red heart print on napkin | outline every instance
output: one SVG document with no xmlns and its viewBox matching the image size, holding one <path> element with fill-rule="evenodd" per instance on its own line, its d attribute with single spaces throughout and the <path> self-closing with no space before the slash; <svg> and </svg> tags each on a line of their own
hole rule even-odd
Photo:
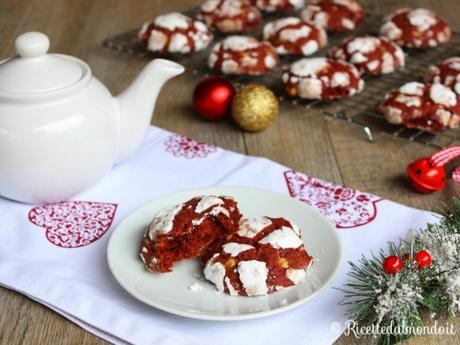
<svg viewBox="0 0 460 345">
<path fill-rule="evenodd" d="M 352 189 L 346 188 L 313 178 L 293 170 L 283 172 L 287 184 L 290 195 L 315 208 L 328 218 L 338 228 L 352 228 L 365 225 L 373 221 L 377 215 L 377 208 L 376 203 L 382 199 L 370 194 L 363 193 Z"/>
<path fill-rule="evenodd" d="M 184 157 L 188 159 L 200 158 L 204 158 L 208 156 L 208 155 L 217 151 L 217 149 L 215 146 L 202 142 L 177 134 L 172 134 L 174 135 L 170 135 L 164 143 L 166 151 L 172 153 L 176 157 Z"/>
<path fill-rule="evenodd" d="M 110 227 L 115 216 L 117 204 L 99 202 L 79 201 L 69 201 L 35 207 L 31 209 L 28 216 L 30 221 L 34 224 L 46 229 L 45 235 L 49 242 L 57 246 L 65 248 L 75 248 L 85 246 L 90 244 L 101 238 Z"/>
</svg>

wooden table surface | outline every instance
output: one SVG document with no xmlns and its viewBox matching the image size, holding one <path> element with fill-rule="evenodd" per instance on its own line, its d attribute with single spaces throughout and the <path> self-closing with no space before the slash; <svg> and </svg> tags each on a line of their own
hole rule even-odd
<svg viewBox="0 0 460 345">
<path fill-rule="evenodd" d="M 407 163 L 421 156 L 430 154 L 433 150 L 415 143 L 406 143 L 384 137 L 375 143 L 367 142 L 359 129 L 336 120 L 326 119 L 315 110 L 306 111 L 283 103 L 278 121 L 266 131 L 256 134 L 244 133 L 229 121 L 215 124 L 202 121 L 194 115 L 191 106 L 192 91 L 199 78 L 189 72 L 167 84 L 163 89 L 158 101 L 152 124 L 241 153 L 263 156 L 307 174 L 353 188 L 372 193 L 417 208 L 434 209 L 442 202 L 457 194 L 460 189 L 450 182 L 445 190 L 432 195 L 419 195 L 412 191 L 404 179 L 404 171 Z M 135 28 L 152 16 L 174 10 L 183 11 L 199 4 L 201 0 L 26 0 L 0 0 L 0 59 L 13 55 L 13 43 L 16 36 L 25 31 L 42 31 L 51 37 L 51 50 L 80 57 L 89 63 L 95 75 L 115 94 L 123 90 L 145 64 L 146 60 L 118 54 L 101 47 L 101 42 L 109 36 Z M 0 344 L 95 344 L 104 342 L 49 309 L 15 292 L 0 287 Z M 422 6 L 434 9 L 447 19 L 454 29 L 460 30 L 460 0 L 409 1 L 405 0 L 361 0 L 367 9 L 384 14 L 404 6 Z M 460 344 L 460 335 L 447 337 L 429 336 L 409 340 L 406 344 Z M 335 344 L 367 344 L 366 340 L 342 336 Z M 453 320 L 454 326 L 460 330 L 460 320 Z"/>
</svg>

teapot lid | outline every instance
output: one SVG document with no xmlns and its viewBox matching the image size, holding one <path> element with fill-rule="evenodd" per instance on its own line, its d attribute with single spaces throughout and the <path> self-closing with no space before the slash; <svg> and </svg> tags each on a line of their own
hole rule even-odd
<svg viewBox="0 0 460 345">
<path fill-rule="evenodd" d="M 87 64 L 80 60 L 67 55 L 55 54 L 47 54 L 50 43 L 48 38 L 45 34 L 37 32 L 27 32 L 17 37 L 15 41 L 15 48 L 18 56 L 7 60 L 0 64 L 0 93 L 15 96 L 37 95 L 39 93 L 46 93 L 69 87 L 75 84 L 89 74 L 90 70 Z"/>
</svg>

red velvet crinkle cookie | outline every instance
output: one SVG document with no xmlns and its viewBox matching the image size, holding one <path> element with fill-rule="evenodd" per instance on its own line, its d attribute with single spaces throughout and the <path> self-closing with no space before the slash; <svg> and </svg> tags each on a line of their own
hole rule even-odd
<svg viewBox="0 0 460 345">
<path fill-rule="evenodd" d="M 292 96 L 295 96 L 306 99 L 316 99 L 329 100 L 348 97 L 353 95 L 362 91 L 364 87 L 364 82 L 355 66 L 347 62 L 343 61 L 324 58 L 304 58 L 294 63 L 283 71 L 282 80 L 288 93 Z"/>
<path fill-rule="evenodd" d="M 255 75 L 260 75 L 265 73 L 272 69 L 276 66 L 278 59 L 277 55 L 273 47 L 268 42 L 261 42 L 252 37 L 246 36 L 230 36 L 225 39 L 214 46 L 208 59 L 208 66 L 214 70 L 225 74 L 242 75 L 240 74 Z"/>
<path fill-rule="evenodd" d="M 403 124 L 410 128 L 417 128 L 429 131 L 438 131 L 450 128 L 455 128 L 459 126 L 460 120 L 460 97 L 448 87 L 441 84 L 427 84 L 415 82 L 411 82 L 405 84 L 397 90 L 392 91 L 386 95 L 385 99 L 380 106 L 380 109 L 387 121 L 393 124 Z"/>
<path fill-rule="evenodd" d="M 439 83 L 447 86 L 453 90 L 460 96 L 460 57 L 452 57 L 448 59 L 435 66 L 430 66 L 426 76 L 426 83 Z"/>
<path fill-rule="evenodd" d="M 207 0 L 201 7 L 200 11 L 197 18 L 204 21 L 209 26 L 223 32 L 240 32 L 257 27 L 260 23 L 262 18 L 259 10 L 248 1 L 246 0 Z"/>
<path fill-rule="evenodd" d="M 403 50 L 393 42 L 386 38 L 382 37 L 364 36 L 347 38 L 342 44 L 337 47 L 331 49 L 329 53 L 332 58 L 346 61 L 355 65 L 361 73 L 373 75 L 387 74 L 403 67 L 405 63 L 405 56 Z"/>
<path fill-rule="evenodd" d="M 305 0 L 252 0 L 252 3 L 256 5 L 259 9 L 265 12 L 271 12 L 269 13 L 278 12 L 283 12 L 287 11 L 298 10 L 305 6 Z"/>
<path fill-rule="evenodd" d="M 417 9 L 401 9 L 389 15 L 385 18 L 385 22 L 381 28 L 380 33 L 401 46 L 409 48 L 424 48 L 435 47 L 449 40 L 452 34 L 451 30 L 446 22 L 435 13 L 427 9 L 419 8 Z"/>
<path fill-rule="evenodd" d="M 315 23 L 315 24 L 324 28 L 328 31 L 339 32 L 344 32 L 352 30 L 364 19 L 364 12 L 359 2 L 352 0 L 312 0 L 308 6 L 302 11 L 301 18 L 306 21 Z"/>
<path fill-rule="evenodd" d="M 148 271 L 168 272 L 172 270 L 175 263 L 182 260 L 194 258 L 200 255 L 206 246 L 218 238 L 238 230 L 241 215 L 236 202 L 233 198 L 224 196 L 203 196 L 194 198 L 184 203 L 164 208 L 157 213 L 145 234 L 141 245 L 140 256 L 145 266 Z"/>
<path fill-rule="evenodd" d="M 263 31 L 264 39 L 270 43 L 275 48 L 277 53 L 280 54 L 311 55 L 327 44 L 327 34 L 323 29 L 312 24 L 307 23 L 296 17 L 289 17 L 270 22 L 266 24 Z"/>
<path fill-rule="evenodd" d="M 154 52 L 169 53 L 188 53 L 198 51 L 206 48 L 213 38 L 213 34 L 208 29 L 204 23 L 198 21 L 194 21 L 190 18 L 180 13 L 173 12 L 168 14 L 158 16 L 152 22 L 148 22 L 144 24 L 138 35 L 139 39 L 146 45 L 147 49 Z"/>
<path fill-rule="evenodd" d="M 202 258 L 205 278 L 215 284 L 218 290 L 234 296 L 238 295 L 251 296 L 265 295 L 285 288 L 299 284 L 305 279 L 306 271 L 313 261 L 305 249 L 300 234 L 299 228 L 284 218 L 277 218 L 260 217 L 243 220 L 238 231 L 221 241 L 217 241 L 207 248 Z"/>
</svg>

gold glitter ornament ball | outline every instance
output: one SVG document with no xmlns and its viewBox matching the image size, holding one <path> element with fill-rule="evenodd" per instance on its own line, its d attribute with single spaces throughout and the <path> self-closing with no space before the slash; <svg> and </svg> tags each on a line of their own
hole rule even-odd
<svg viewBox="0 0 460 345">
<path fill-rule="evenodd" d="M 269 127 L 276 119 L 278 115 L 279 103 L 273 92 L 265 86 L 258 84 L 250 84 L 243 87 L 237 91 L 233 99 L 232 106 L 232 115 L 234 120 L 242 129 L 253 132 L 259 132 Z"/>
</svg>

